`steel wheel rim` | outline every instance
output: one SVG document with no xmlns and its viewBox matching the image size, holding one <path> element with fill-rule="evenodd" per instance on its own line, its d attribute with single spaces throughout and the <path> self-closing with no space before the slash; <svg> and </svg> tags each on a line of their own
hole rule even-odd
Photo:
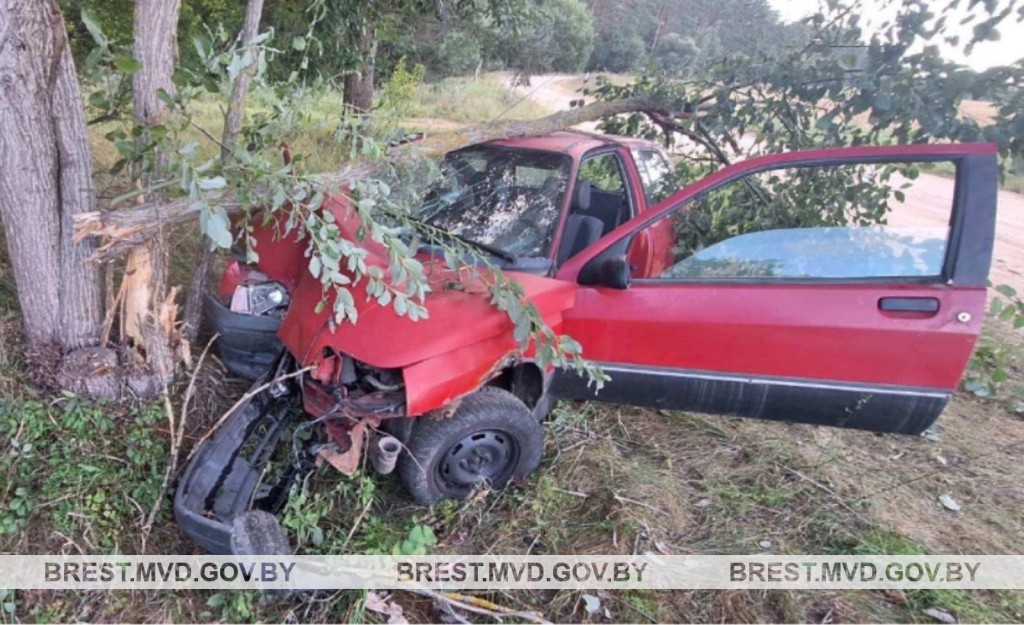
<svg viewBox="0 0 1024 625">
<path fill-rule="evenodd" d="M 494 429 L 488 429 L 474 432 L 463 437 L 448 448 L 437 463 L 435 471 L 438 485 L 449 495 L 464 496 L 479 482 L 502 483 L 510 477 L 518 461 L 519 455 L 518 443 L 506 432 Z"/>
</svg>

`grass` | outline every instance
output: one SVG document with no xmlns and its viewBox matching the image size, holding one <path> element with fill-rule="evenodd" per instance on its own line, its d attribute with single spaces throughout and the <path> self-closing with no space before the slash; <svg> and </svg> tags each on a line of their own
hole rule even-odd
<svg viewBox="0 0 1024 625">
<path fill-rule="evenodd" d="M 528 99 L 515 95 L 503 85 L 504 76 L 500 74 L 486 74 L 478 78 L 468 77 L 448 78 L 435 83 L 420 85 L 417 100 L 407 111 L 410 118 L 435 118 L 464 124 L 492 122 L 499 119 L 512 120 L 535 119 L 546 115 L 547 111 Z"/>
<path fill-rule="evenodd" d="M 1009 445 L 1024 437 L 1024 422 L 996 400 L 957 396 L 940 423 L 941 442 L 586 403 L 562 403 L 546 425 L 547 447 L 540 472 L 523 487 L 487 497 L 423 507 L 410 504 L 395 477 L 362 476 L 351 480 L 323 470 L 291 499 L 283 518 L 300 553 L 528 553 L 532 554 L 737 553 L 800 553 L 1024 553 L 1023 469 Z M 19 356 L 19 321 L 13 282 L 0 239 L 0 432 L 6 453 L 0 457 L 0 550 L 8 553 L 139 552 L 145 516 L 156 502 L 160 514 L 145 547 L 148 553 L 189 553 L 195 550 L 171 520 L 168 501 L 157 490 L 168 452 L 162 406 L 132 403 L 101 404 L 40 392 L 25 378 Z M 914 590 L 901 603 L 880 592 L 634 591 L 600 593 L 613 622 L 720 622 L 927 621 L 922 611 L 933 606 L 951 610 L 963 621 L 1000 622 L 1024 620 L 1020 593 Z M 0 593 L 0 618 L 13 621 L 380 622 L 363 608 L 363 592 L 284 596 L 246 592 L 33 592 Z M 476 122 L 544 114 L 529 104 L 516 105 L 496 75 L 421 86 L 397 126 L 438 130 Z M 334 137 L 338 119 L 338 93 L 309 94 L 289 136 L 294 150 L 316 154 L 309 167 L 331 168 L 344 157 Z M 198 377 L 197 399 L 186 437 L 193 442 L 230 404 L 242 389 L 213 361 Z M 587 615 L 578 591 L 522 592 L 487 595 L 500 603 L 541 610 L 553 621 L 604 621 L 603 615 Z M 174 234 L 172 282 L 184 282 L 196 252 L 195 231 L 186 228 Z M 92 127 L 94 154 L 99 168 L 109 168 L 118 158 L 104 135 L 114 127 Z M 411 594 L 396 596 L 412 621 L 438 619 L 432 604 Z M 194 121 L 213 134 L 219 134 L 219 109 L 213 102 L 199 102 Z M 956 516 L 936 508 L 936 496 L 948 491 L 966 505 Z M 254 93 L 252 115 L 271 110 L 272 94 Z M 104 177 L 105 193 L 113 193 L 125 181 Z M 201 140 L 205 154 L 215 157 L 217 147 Z M 1019 338 L 999 339 L 1019 350 Z"/>
</svg>

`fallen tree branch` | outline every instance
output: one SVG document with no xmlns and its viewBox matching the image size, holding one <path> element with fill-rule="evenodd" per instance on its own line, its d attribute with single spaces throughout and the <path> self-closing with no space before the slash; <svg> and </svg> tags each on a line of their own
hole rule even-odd
<svg viewBox="0 0 1024 625">
<path fill-rule="evenodd" d="M 425 156 L 438 156 L 469 145 L 496 140 L 547 134 L 583 123 L 632 112 L 667 109 L 663 98 L 652 94 L 618 100 L 594 102 L 585 106 L 555 113 L 539 119 L 527 121 L 501 121 L 429 136 L 420 141 L 397 146 L 389 150 L 382 161 L 356 160 L 337 172 L 315 176 L 316 183 L 328 192 L 346 188 L 357 181 L 368 178 L 381 169 L 384 162 L 398 165 Z M 92 259 L 97 262 L 110 260 L 141 244 L 162 228 L 198 219 L 201 208 L 187 197 L 175 200 L 145 203 L 132 208 L 115 211 L 94 211 L 75 215 L 75 242 L 90 237 L 99 237 L 103 239 Z M 219 205 L 230 213 L 244 207 L 230 191 L 206 200 L 211 204 Z M 249 189 L 249 196 L 259 197 L 260 188 Z"/>
</svg>

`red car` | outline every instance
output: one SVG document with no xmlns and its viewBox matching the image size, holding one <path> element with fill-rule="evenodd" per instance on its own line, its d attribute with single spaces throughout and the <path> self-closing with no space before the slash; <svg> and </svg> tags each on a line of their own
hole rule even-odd
<svg viewBox="0 0 1024 625">
<path fill-rule="evenodd" d="M 264 485 L 262 475 L 298 401 L 309 418 L 298 429 L 323 424 L 327 439 L 290 460 L 288 475 L 303 471 L 311 456 L 351 474 L 366 445 L 386 472 L 398 449 L 397 469 L 406 488 L 419 503 L 466 496 L 483 481 L 497 489 L 536 470 L 543 451 L 541 420 L 556 399 L 580 399 L 910 434 L 920 434 L 939 416 L 960 379 L 981 328 L 994 233 L 998 171 L 995 147 L 985 144 L 856 147 L 771 155 L 735 164 L 681 190 L 671 189 L 671 165 L 663 150 L 647 141 L 562 132 L 547 136 L 486 143 L 448 154 L 442 178 L 427 194 L 416 217 L 480 249 L 519 283 L 551 327 L 580 341 L 585 358 L 600 364 L 611 379 L 598 393 L 575 373 L 543 369 L 519 351 L 510 320 L 492 305 L 486 289 L 447 270 L 439 249 L 426 244 L 418 251 L 431 285 L 425 319 L 412 321 L 366 295 L 364 282 L 353 287 L 359 322 L 332 327 L 329 310 L 313 312 L 323 295 L 319 280 L 309 273 L 304 242 L 277 235 L 274 226 L 257 230 L 258 266 L 233 261 L 208 304 L 224 362 L 236 373 L 267 381 L 304 366 L 312 371 L 274 384 L 236 412 L 196 455 L 179 484 L 175 508 L 180 525 L 209 551 L 232 552 L 231 525 L 252 507 L 273 510 L 283 501 L 289 480 Z M 890 167 L 940 161 L 954 163 L 958 174 L 946 214 L 937 221 L 906 219 L 879 226 L 859 212 L 856 190 L 899 179 Z M 743 229 L 701 221 L 697 215 L 729 215 L 731 206 L 761 200 L 761 221 Z M 786 196 L 771 191 L 794 181 L 820 185 L 820 206 L 786 206 Z M 352 237 L 357 224 L 344 200 L 329 201 L 343 234 Z M 384 251 L 367 240 L 368 262 L 388 267 Z M 389 434 L 384 451 L 370 431 Z M 702 227 L 718 238 L 701 239 Z"/>
</svg>

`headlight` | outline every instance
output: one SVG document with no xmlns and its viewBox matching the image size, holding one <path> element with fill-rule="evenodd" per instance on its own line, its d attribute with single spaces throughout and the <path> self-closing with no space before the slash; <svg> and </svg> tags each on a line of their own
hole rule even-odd
<svg viewBox="0 0 1024 625">
<path fill-rule="evenodd" d="M 237 286 L 232 297 L 230 308 L 233 312 L 254 315 L 263 315 L 273 311 L 286 309 L 290 301 L 288 293 L 284 286 L 277 282 L 270 281 L 256 284 L 241 285 Z"/>
</svg>

